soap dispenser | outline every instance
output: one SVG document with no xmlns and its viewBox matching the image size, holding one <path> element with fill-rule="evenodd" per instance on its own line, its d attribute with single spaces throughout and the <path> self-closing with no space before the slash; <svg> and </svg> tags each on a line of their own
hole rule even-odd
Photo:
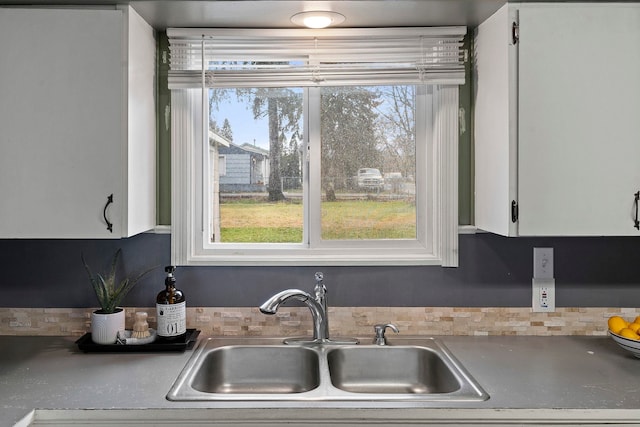
<svg viewBox="0 0 640 427">
<path fill-rule="evenodd" d="M 164 268 L 167 275 L 165 282 L 165 289 L 158 293 L 156 300 L 157 320 L 157 334 L 159 339 L 173 341 L 183 339 L 186 335 L 186 301 L 183 292 L 176 288 L 176 280 L 174 276 L 176 266 L 168 266 Z"/>
</svg>

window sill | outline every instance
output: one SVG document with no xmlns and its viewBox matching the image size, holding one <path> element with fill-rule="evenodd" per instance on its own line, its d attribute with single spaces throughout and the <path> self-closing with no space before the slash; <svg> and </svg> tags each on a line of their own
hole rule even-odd
<svg viewBox="0 0 640 427">
<path fill-rule="evenodd" d="M 442 265 L 442 260 L 430 254 L 418 251 L 401 251 L 372 253 L 368 251 L 364 253 L 355 253 L 351 251 L 344 251 L 333 249 L 323 250 L 306 250 L 302 251 L 272 250 L 267 253 L 250 253 L 244 254 L 238 251 L 223 253 L 216 255 L 207 254 L 190 256 L 185 265 L 200 266 L 382 266 L 411 265 Z"/>
</svg>

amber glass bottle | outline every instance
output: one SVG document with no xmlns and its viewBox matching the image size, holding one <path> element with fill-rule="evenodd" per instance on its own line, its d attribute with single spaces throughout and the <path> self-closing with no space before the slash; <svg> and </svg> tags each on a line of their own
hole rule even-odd
<svg viewBox="0 0 640 427">
<path fill-rule="evenodd" d="M 156 300 L 157 320 L 157 331 L 158 339 L 163 340 L 172 341 L 183 340 L 186 335 L 186 301 L 183 292 L 176 288 L 176 280 L 174 276 L 176 266 L 168 266 L 164 268 L 167 275 L 165 282 L 165 289 L 158 293 Z"/>
</svg>

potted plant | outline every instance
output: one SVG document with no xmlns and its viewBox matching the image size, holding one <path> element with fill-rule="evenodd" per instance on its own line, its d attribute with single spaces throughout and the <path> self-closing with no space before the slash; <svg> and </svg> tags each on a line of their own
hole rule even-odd
<svg viewBox="0 0 640 427">
<path fill-rule="evenodd" d="M 119 282 L 116 280 L 116 272 L 119 259 L 121 255 L 121 249 L 118 249 L 115 254 L 111 263 L 110 272 L 106 275 L 98 274 L 94 275 L 82 255 L 82 260 L 101 308 L 95 311 L 91 315 L 91 331 L 92 341 L 97 344 L 112 344 L 116 343 L 118 331 L 125 329 L 125 310 L 119 306 L 124 298 L 143 276 L 154 268 L 148 269 L 134 278 L 126 277 Z"/>
</svg>

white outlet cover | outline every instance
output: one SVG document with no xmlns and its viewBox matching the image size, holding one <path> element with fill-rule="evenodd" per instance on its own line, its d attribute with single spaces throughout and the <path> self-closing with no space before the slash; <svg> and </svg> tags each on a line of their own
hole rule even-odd
<svg viewBox="0 0 640 427">
<path fill-rule="evenodd" d="M 533 312 L 555 312 L 555 279 L 540 279 L 532 278 L 532 308 Z M 544 290 L 546 293 L 546 307 L 543 303 L 542 295 Z"/>
</svg>

